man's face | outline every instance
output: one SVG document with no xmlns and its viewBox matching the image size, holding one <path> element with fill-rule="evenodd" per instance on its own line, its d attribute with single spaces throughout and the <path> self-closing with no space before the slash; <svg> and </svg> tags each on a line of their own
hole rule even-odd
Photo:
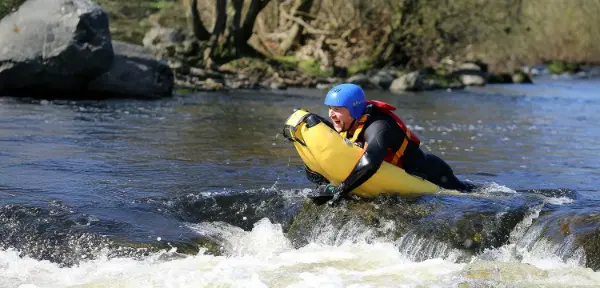
<svg viewBox="0 0 600 288">
<path fill-rule="evenodd" d="M 350 112 L 347 108 L 343 107 L 335 106 L 329 106 L 329 117 L 332 121 L 335 129 L 338 133 L 348 131 L 353 121 Z"/>
</svg>

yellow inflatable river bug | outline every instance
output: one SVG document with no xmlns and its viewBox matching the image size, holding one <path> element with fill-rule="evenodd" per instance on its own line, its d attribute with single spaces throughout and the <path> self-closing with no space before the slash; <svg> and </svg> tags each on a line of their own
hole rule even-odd
<svg viewBox="0 0 600 288">
<path fill-rule="evenodd" d="M 284 129 L 284 136 L 293 142 L 296 149 L 301 158 L 308 168 L 322 175 L 335 185 L 343 181 L 349 174 L 363 153 L 362 149 L 351 143 L 321 121 L 309 125 L 305 120 L 311 113 L 305 110 L 298 109 L 286 121 Z M 352 192 L 357 195 L 364 198 L 376 197 L 382 194 L 394 194 L 411 197 L 434 193 L 449 194 L 460 194 L 460 192 L 452 190 L 444 190 L 438 186 L 428 181 L 409 174 L 402 169 L 389 163 L 384 162 L 376 173 L 368 180 Z"/>
</svg>

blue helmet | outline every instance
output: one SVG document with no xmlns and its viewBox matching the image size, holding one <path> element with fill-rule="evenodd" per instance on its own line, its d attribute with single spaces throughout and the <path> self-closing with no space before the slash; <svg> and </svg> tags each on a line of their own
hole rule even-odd
<svg viewBox="0 0 600 288">
<path fill-rule="evenodd" d="M 353 119 L 359 119 L 362 115 L 366 106 L 366 100 L 364 92 L 360 87 L 354 84 L 339 84 L 341 85 L 334 86 L 327 94 L 325 98 L 324 104 L 330 106 L 339 106 L 344 107 L 348 109 Z"/>
</svg>

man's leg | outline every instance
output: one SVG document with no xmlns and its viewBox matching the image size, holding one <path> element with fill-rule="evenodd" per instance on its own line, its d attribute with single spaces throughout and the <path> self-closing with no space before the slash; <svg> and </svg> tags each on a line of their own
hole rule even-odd
<svg viewBox="0 0 600 288">
<path fill-rule="evenodd" d="M 470 184 L 463 182 L 456 177 L 453 172 L 451 168 L 444 160 L 439 157 L 432 154 L 426 154 L 425 157 L 426 158 L 424 167 L 425 173 L 427 176 L 427 180 L 443 188 L 453 190 L 457 190 L 463 192 L 469 192 L 473 190 L 474 186 Z"/>
</svg>

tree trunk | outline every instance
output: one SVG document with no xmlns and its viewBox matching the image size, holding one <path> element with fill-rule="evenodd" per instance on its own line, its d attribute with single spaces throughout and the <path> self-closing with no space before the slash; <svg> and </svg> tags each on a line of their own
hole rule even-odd
<svg viewBox="0 0 600 288">
<path fill-rule="evenodd" d="M 249 8 L 245 16 L 243 23 L 240 26 L 242 5 L 239 8 L 241 9 L 236 9 L 236 14 L 240 13 L 240 15 L 236 24 L 234 20 L 233 33 L 236 55 L 237 57 L 244 56 L 261 56 L 258 52 L 248 44 L 248 41 L 252 35 L 256 19 L 258 15 L 262 10 L 268 4 L 270 0 L 251 0 Z M 239 1 L 243 3 L 243 0 L 239 0 Z"/>
<path fill-rule="evenodd" d="M 232 0 L 232 4 L 234 9 L 234 13 L 232 21 L 228 21 L 227 4 L 227 0 L 215 0 L 215 25 L 212 33 L 206 29 L 201 20 L 197 5 L 197 0 L 190 0 L 190 20 L 194 34 L 199 41 L 210 41 L 210 46 L 204 53 L 207 62 L 215 61 L 220 62 L 227 61 L 235 57 L 248 56 L 261 56 L 258 52 L 247 43 L 252 35 L 254 25 L 257 17 L 261 10 L 268 4 L 270 0 L 252 0 L 242 24 L 241 22 L 244 5 L 244 0 Z"/>
<path fill-rule="evenodd" d="M 202 22 L 199 12 L 197 8 L 198 0 L 191 0 L 187 3 L 189 3 L 188 17 L 191 28 L 195 36 L 199 40 L 210 40 L 211 34 L 206 28 Z"/>
</svg>

